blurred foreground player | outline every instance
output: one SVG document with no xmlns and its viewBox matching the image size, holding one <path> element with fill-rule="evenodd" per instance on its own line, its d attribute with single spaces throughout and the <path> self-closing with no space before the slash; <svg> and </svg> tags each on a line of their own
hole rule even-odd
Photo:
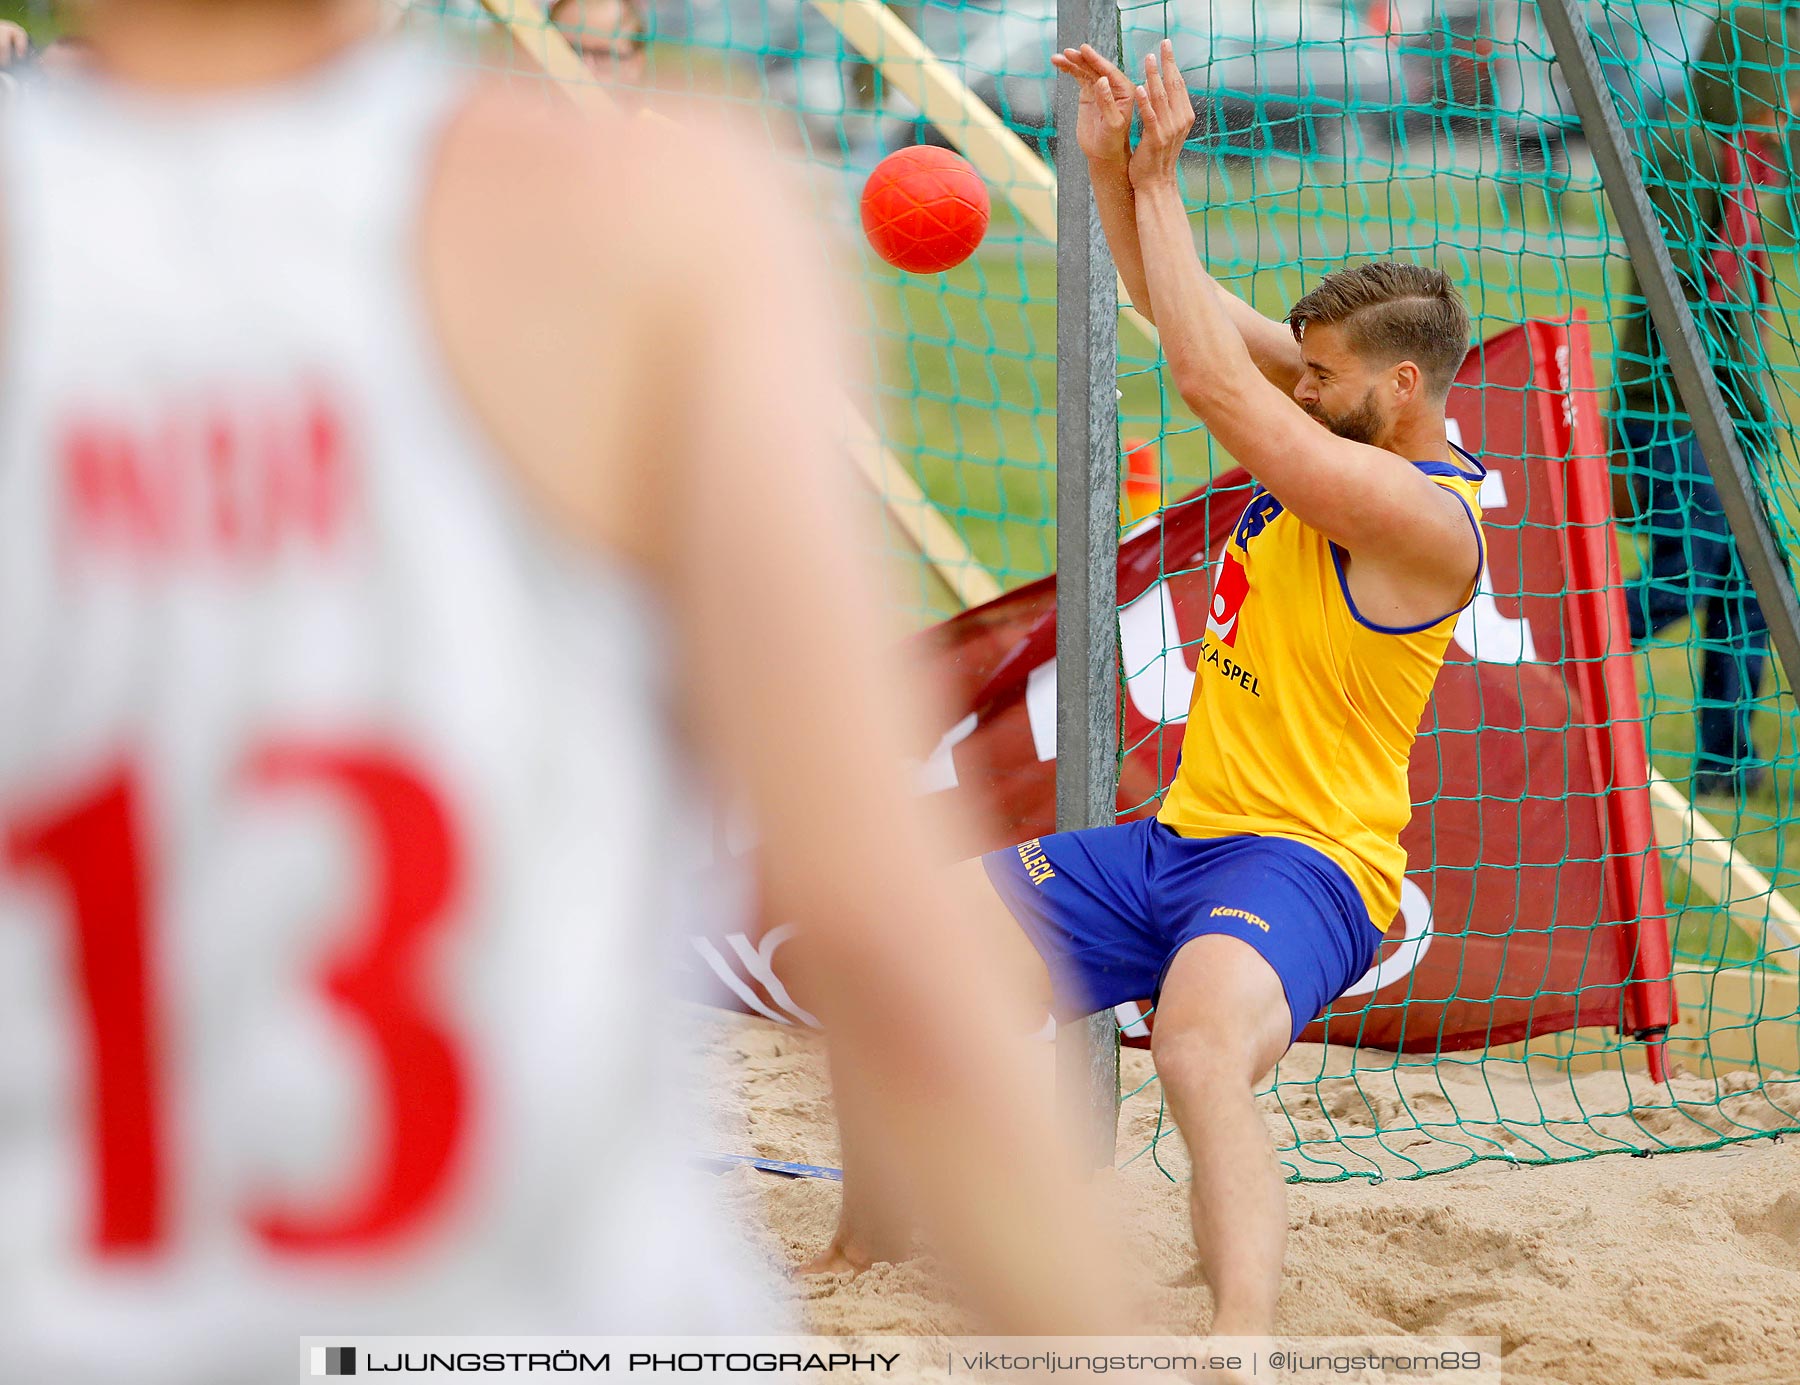
<svg viewBox="0 0 1800 1385">
<path fill-rule="evenodd" d="M 811 934 L 834 1044 L 867 1070 L 905 1186 L 981 1315 L 1001 1330 L 1095 1331 L 1123 1325 L 1087 1201 L 1058 1168 L 1048 1114 L 1021 1099 L 1020 1052 L 992 1022 L 996 980 L 964 956 L 961 908 L 923 866 L 949 835 L 914 799 L 904 750 L 916 708 L 892 659 L 835 435 L 834 327 L 798 226 L 760 163 L 723 132 L 597 131 L 371 38 L 375 0 L 91 0 L 82 14 L 93 66 L 29 102 L 0 144 L 0 241 L 6 261 L 0 430 L 0 1353 L 8 1377 L 45 1383 L 289 1380 L 299 1333 L 763 1331 L 784 1325 L 685 1184 L 668 1128 L 670 1013 L 661 960 L 700 829 L 698 768 L 751 805 L 775 905 Z"/>
</svg>

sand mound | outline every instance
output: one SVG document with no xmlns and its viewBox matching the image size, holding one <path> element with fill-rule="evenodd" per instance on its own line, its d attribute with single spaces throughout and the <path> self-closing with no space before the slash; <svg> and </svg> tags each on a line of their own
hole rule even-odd
<svg viewBox="0 0 1800 1385">
<path fill-rule="evenodd" d="M 1800 1382 L 1800 1138 L 1694 1150 L 1721 1137 L 1791 1126 L 1800 1110 L 1800 1082 L 1731 1074 L 1719 1083 L 1679 1073 L 1665 1091 L 1640 1075 L 1547 1073 L 1504 1062 L 1393 1065 L 1386 1055 L 1303 1046 L 1283 1060 L 1280 1100 L 1264 1100 L 1283 1159 L 1308 1180 L 1290 1187 L 1290 1261 L 1279 1326 L 1284 1333 L 1455 1332 L 1503 1338 L 1506 1380 L 1606 1385 L 1659 1381 Z M 695 1008 L 719 1149 L 826 1166 L 838 1162 L 821 1047 L 813 1035 Z M 1142 1260 L 1156 1320 L 1170 1332 L 1203 1332 L 1211 1314 L 1185 1222 L 1186 1152 L 1172 1135 L 1148 1150 L 1161 1105 L 1153 1082 L 1125 1103 L 1113 1193 Z M 924 1260 L 848 1278 L 820 1277 L 795 1285 L 809 1326 L 820 1332 L 954 1332 L 965 1327 Z M 838 1185 L 737 1170 L 721 1176 L 775 1265 L 791 1267 L 826 1241 L 837 1213 Z M 1153 1077 L 1147 1054 L 1126 1053 L 1127 1091 Z M 1532 1162 L 1611 1150 L 1607 1156 L 1537 1168 Z M 1667 1157 L 1628 1157 L 1617 1150 L 1689 1149 Z M 1405 1178 L 1424 1169 L 1454 1169 L 1426 1180 Z"/>
</svg>

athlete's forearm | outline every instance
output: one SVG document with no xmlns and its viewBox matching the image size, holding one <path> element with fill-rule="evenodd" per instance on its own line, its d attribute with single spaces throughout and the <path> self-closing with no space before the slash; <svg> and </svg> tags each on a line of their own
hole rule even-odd
<svg viewBox="0 0 1800 1385">
<path fill-rule="evenodd" d="M 1102 226 L 1131 305 L 1152 324 L 1156 324 L 1138 229 L 1136 197 L 1124 162 L 1089 160 L 1090 178 Z M 1258 368 L 1284 391 L 1291 393 L 1300 375 L 1299 346 L 1286 326 L 1269 318 L 1215 280 L 1213 286 L 1221 306 L 1243 340 Z"/>
<path fill-rule="evenodd" d="M 1126 165 L 1115 161 L 1089 160 L 1090 178 L 1101 223 L 1131 306 L 1155 326 L 1157 321 L 1146 274 L 1137 218 L 1137 203 Z M 1243 341 L 1258 369 L 1287 394 L 1293 391 L 1301 371 L 1299 347 L 1286 325 L 1268 318 L 1215 280 L 1211 284 L 1221 307 Z"/>
<path fill-rule="evenodd" d="M 1305 522 L 1337 538 L 1336 520 L 1354 478 L 1341 451 L 1277 441 L 1300 425 L 1301 433 L 1320 431 L 1264 377 L 1222 302 L 1223 294 L 1199 261 L 1179 193 L 1172 183 L 1137 187 L 1138 226 L 1152 298 L 1157 305 L 1160 336 L 1172 380 L 1181 397 L 1218 444 Z"/>
<path fill-rule="evenodd" d="M 1409 467 L 1392 467 L 1379 450 L 1331 434 L 1263 376 L 1222 304 L 1217 287 L 1200 262 L 1187 226 L 1185 211 L 1173 182 L 1137 186 L 1139 236 L 1164 350 L 1177 391 L 1217 443 L 1301 521 L 1355 553 L 1393 554 L 1419 535 L 1436 532 L 1420 528 L 1422 512 L 1440 501 L 1431 482 Z M 1469 538 L 1468 528 L 1451 526 L 1442 510 L 1431 522 L 1455 533 L 1445 546 Z M 1395 529 L 1413 527 L 1396 538 Z"/>
<path fill-rule="evenodd" d="M 1089 159 L 1090 180 L 1101 224 L 1119 274 L 1132 306 L 1143 316 L 1155 323 L 1139 240 L 1135 200 L 1126 163 L 1122 161 Z"/>
<path fill-rule="evenodd" d="M 1214 280 L 1213 286 L 1226 314 L 1238 331 L 1254 362 L 1262 374 L 1285 393 L 1292 394 L 1302 371 L 1300 348 L 1289 327 L 1262 314 L 1248 302 Z"/>
<path fill-rule="evenodd" d="M 1257 369 L 1245 339 L 1225 304 L 1228 296 L 1206 271 L 1197 254 L 1178 187 L 1171 181 L 1156 181 L 1135 189 L 1136 236 L 1142 252 L 1145 275 L 1171 377 L 1183 399 L 1205 423 L 1220 399 L 1242 388 Z"/>
</svg>

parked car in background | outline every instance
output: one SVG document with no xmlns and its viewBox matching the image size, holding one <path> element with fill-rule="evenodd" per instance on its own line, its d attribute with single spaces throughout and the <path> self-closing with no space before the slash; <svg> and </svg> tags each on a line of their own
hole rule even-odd
<svg viewBox="0 0 1800 1385">
<path fill-rule="evenodd" d="M 1359 7 L 1323 0 L 1285 5 L 1225 5 L 1216 0 L 1184 0 L 1170 8 L 1171 27 L 1178 51 L 1195 53 L 1184 65 L 1205 125 L 1202 144 L 1211 152 L 1232 157 L 1274 152 L 1301 154 L 1380 149 L 1391 140 L 1406 109 L 1408 90 L 1398 52 Z M 1162 35 L 1147 31 L 1141 46 L 1152 45 Z"/>
<path fill-rule="evenodd" d="M 1510 0 L 1373 0 L 1370 23 L 1386 32 L 1401 54 L 1408 89 L 1410 130 L 1434 127 L 1444 134 L 1492 138 L 1506 164 L 1528 170 L 1565 166 L 1567 146 L 1582 139 L 1580 123 L 1536 4 Z M 1672 0 L 1638 0 L 1631 4 L 1587 3 L 1582 10 L 1603 71 L 1627 124 L 1657 118 L 1671 91 L 1678 89 L 1711 15 L 1710 9 Z"/>
<path fill-rule="evenodd" d="M 1138 61 L 1166 34 L 1174 38 L 1197 108 L 1194 152 L 1218 157 L 1305 156 L 1410 145 L 1436 164 L 1435 144 L 1448 139 L 1459 161 L 1484 142 L 1505 166 L 1527 172 L 1566 167 L 1568 146 L 1582 139 L 1578 121 L 1533 0 L 1166 0 L 1121 8 L 1125 55 Z M 803 0 L 652 0 L 658 38 L 757 63 L 768 99 L 798 112 L 816 157 L 861 147 L 862 156 L 916 142 L 949 143 L 896 90 L 874 81 L 828 20 Z M 1053 151 L 1056 0 L 891 0 L 891 6 L 989 108 L 1047 157 Z M 1655 118 L 1669 92 L 1679 84 L 1712 8 L 1685 0 L 1588 1 L 1584 11 L 1605 72 L 1629 122 Z"/>
<path fill-rule="evenodd" d="M 1227 156 L 1334 153 L 1347 145 L 1377 151 L 1393 140 L 1428 136 L 1491 138 L 1507 164 L 1532 169 L 1563 163 L 1565 145 L 1580 138 L 1579 124 L 1535 4 L 1520 0 L 1263 0 L 1170 0 L 1122 11 L 1125 51 L 1135 59 L 1166 34 L 1173 37 L 1196 102 L 1196 149 Z M 1056 40 L 1055 0 L 929 0 L 903 9 L 927 42 L 1009 126 L 1047 150 L 1053 137 L 1052 76 L 1047 58 Z M 1584 13 L 1605 73 L 1628 118 L 1653 119 L 1682 76 L 1708 13 L 1680 0 L 1642 0 L 1634 5 L 1586 4 Z M 911 137 L 946 142 L 921 125 Z M 893 132 L 889 143 L 907 142 L 905 133 Z"/>
<path fill-rule="evenodd" d="M 1356 9 L 1328 0 L 1304 0 L 1278 5 L 1240 0 L 1168 0 L 1166 4 L 1125 9 L 1122 15 L 1126 59 L 1135 63 L 1166 35 L 1173 38 L 1197 108 L 1196 150 L 1226 155 L 1331 152 L 1341 147 L 1346 115 L 1359 123 L 1367 138 L 1384 139 L 1403 109 L 1406 89 L 1393 49 Z M 1048 152 L 1054 134 L 1054 74 L 1048 60 L 1056 41 L 1055 0 L 1010 0 L 1005 4 L 930 2 L 910 8 L 921 36 L 1010 127 Z M 912 137 L 942 143 L 945 137 L 920 123 Z"/>
</svg>

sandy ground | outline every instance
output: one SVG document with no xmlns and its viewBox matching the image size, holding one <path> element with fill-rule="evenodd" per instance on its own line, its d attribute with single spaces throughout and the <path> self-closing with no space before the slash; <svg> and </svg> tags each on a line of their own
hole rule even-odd
<svg viewBox="0 0 1800 1385">
<path fill-rule="evenodd" d="M 1265 1098 L 1271 1129 L 1288 1165 L 1315 1179 L 1343 1170 L 1389 1177 L 1291 1184 L 1289 1263 L 1278 1328 L 1283 1334 L 1456 1333 L 1502 1337 L 1506 1381 L 1630 1385 L 1655 1381 L 1800 1382 L 1800 1136 L 1634 1158 L 1619 1153 L 1541 1168 L 1522 1161 L 1612 1146 L 1685 1146 L 1795 1122 L 1800 1084 L 1732 1073 L 1719 1083 L 1678 1074 L 1670 1092 L 1618 1074 L 1528 1074 L 1522 1065 L 1495 1062 L 1367 1068 L 1372 1055 L 1303 1046 L 1283 1060 L 1281 1099 Z M 816 1037 L 767 1022 L 693 1009 L 720 1150 L 830 1166 L 838 1161 L 822 1052 Z M 1203 1333 L 1210 1316 L 1185 1217 L 1186 1154 L 1173 1136 L 1145 1155 L 1161 1106 L 1153 1083 L 1125 1103 L 1113 1193 L 1142 1262 L 1155 1320 L 1171 1333 Z M 924 1259 L 850 1277 L 818 1276 L 796 1285 L 810 1328 L 821 1332 L 929 1333 L 968 1329 Z M 839 1185 L 738 1169 L 720 1176 L 769 1259 L 788 1270 L 827 1241 L 838 1207 Z M 1126 1090 L 1152 1077 L 1147 1053 L 1126 1052 Z M 1403 1174 L 1462 1162 L 1473 1153 L 1512 1154 L 1418 1180 Z"/>
</svg>

